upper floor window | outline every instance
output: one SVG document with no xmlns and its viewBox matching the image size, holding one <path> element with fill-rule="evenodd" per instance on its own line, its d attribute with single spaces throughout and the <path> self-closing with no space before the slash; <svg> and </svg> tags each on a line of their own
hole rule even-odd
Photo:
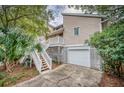
<svg viewBox="0 0 124 93">
<path fill-rule="evenodd" d="M 79 36 L 80 31 L 80 27 L 74 27 L 74 36 Z"/>
</svg>

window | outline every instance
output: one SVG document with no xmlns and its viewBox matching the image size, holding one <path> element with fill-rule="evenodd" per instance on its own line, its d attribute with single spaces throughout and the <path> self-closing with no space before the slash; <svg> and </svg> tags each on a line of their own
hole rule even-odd
<svg viewBox="0 0 124 93">
<path fill-rule="evenodd" d="M 74 30 L 74 35 L 77 36 L 79 35 L 80 27 L 75 27 Z"/>
</svg>

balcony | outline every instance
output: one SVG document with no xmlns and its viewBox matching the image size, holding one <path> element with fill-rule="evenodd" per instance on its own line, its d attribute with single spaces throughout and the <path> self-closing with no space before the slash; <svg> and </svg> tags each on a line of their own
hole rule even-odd
<svg viewBox="0 0 124 93">
<path fill-rule="evenodd" d="M 50 46 L 54 45 L 58 46 L 56 45 L 60 45 L 64 44 L 64 40 L 63 37 L 59 36 L 57 36 L 55 37 L 50 38 L 49 37 L 48 42 Z"/>
</svg>

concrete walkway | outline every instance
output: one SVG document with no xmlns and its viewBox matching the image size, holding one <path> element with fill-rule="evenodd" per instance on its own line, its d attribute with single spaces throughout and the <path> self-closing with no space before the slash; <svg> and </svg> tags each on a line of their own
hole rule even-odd
<svg viewBox="0 0 124 93">
<path fill-rule="evenodd" d="M 50 71 L 51 72 L 44 73 L 32 79 L 16 85 L 14 86 L 19 87 L 81 87 L 79 86 L 84 87 L 94 87 L 98 86 L 99 83 L 101 79 L 102 75 L 103 74 L 99 71 L 95 70 L 80 66 L 67 64 L 64 64 L 54 70 Z"/>
</svg>

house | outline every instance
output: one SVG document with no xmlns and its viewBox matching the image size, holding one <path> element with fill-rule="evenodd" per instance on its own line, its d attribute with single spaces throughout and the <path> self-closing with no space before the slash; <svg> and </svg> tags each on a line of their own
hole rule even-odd
<svg viewBox="0 0 124 93">
<path fill-rule="evenodd" d="M 79 65 L 92 68 L 99 69 L 100 69 L 101 60 L 100 56 L 96 53 L 96 50 L 87 44 L 87 40 L 96 32 L 100 32 L 102 31 L 103 21 L 104 16 L 91 14 L 73 13 L 62 13 L 63 17 L 63 24 L 56 26 L 57 27 L 50 26 L 51 32 L 48 37 L 49 47 L 47 50 L 47 52 L 50 56 L 52 59 L 52 60 L 64 63 L 67 63 Z"/>
</svg>

